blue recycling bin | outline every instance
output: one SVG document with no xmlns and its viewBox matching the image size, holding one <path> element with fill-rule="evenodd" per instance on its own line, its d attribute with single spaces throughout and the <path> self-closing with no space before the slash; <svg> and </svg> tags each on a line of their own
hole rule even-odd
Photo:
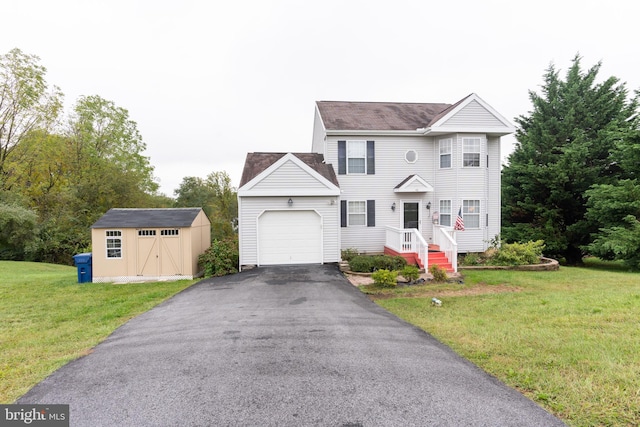
<svg viewBox="0 0 640 427">
<path fill-rule="evenodd" d="M 77 266 L 78 283 L 92 283 L 92 253 L 81 253 L 73 256 L 75 265 Z"/>
</svg>

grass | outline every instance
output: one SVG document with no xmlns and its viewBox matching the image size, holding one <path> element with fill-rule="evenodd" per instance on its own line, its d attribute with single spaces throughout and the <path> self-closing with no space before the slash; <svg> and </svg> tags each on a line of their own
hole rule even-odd
<svg viewBox="0 0 640 427">
<path fill-rule="evenodd" d="M 618 265 L 589 260 L 587 268 L 563 267 L 557 272 L 478 271 L 465 272 L 465 285 L 432 285 L 415 288 L 380 289 L 373 286 L 362 287 L 383 307 L 433 335 L 456 351 L 510 386 L 514 387 L 572 426 L 640 425 L 640 274 L 626 272 Z M 443 301 L 443 307 L 431 307 L 430 300 L 435 296 Z"/>
<path fill-rule="evenodd" d="M 126 285 L 77 283 L 77 273 L 74 267 L 37 263 L 0 261 L 0 403 L 11 403 L 48 375 L 68 362 L 90 352 L 92 348 L 125 322 L 194 283 L 189 281 L 127 284 Z"/>
</svg>

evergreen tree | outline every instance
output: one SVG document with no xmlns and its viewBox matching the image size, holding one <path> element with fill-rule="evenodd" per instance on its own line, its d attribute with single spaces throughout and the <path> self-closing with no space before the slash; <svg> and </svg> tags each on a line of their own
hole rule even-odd
<svg viewBox="0 0 640 427">
<path fill-rule="evenodd" d="M 599 83 L 597 79 L 601 62 L 586 71 L 581 70 L 580 57 L 576 55 L 563 81 L 553 65 L 545 72 L 541 95 L 530 90 L 529 94 L 533 109 L 526 115 L 519 116 L 516 121 L 519 126 L 516 135 L 518 143 L 503 171 L 503 224 L 502 237 L 507 241 L 545 240 L 546 254 L 566 259 L 567 264 L 580 264 L 584 254 L 583 249 L 592 241 L 592 234 L 597 231 L 596 224 L 586 218 L 586 191 L 595 184 L 615 184 L 623 172 L 612 156 L 620 140 L 624 140 L 636 126 L 637 97 L 629 100 L 626 88 L 617 78 L 611 77 Z"/>
</svg>

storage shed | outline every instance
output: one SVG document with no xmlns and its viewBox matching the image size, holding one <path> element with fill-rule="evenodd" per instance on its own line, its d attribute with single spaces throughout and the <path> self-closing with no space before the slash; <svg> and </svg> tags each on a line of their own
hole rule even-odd
<svg viewBox="0 0 640 427">
<path fill-rule="evenodd" d="M 333 166 L 324 163 L 322 154 L 306 153 L 248 153 L 238 193 L 240 266 L 288 264 L 306 264 L 338 262 L 340 258 L 340 190 Z"/>
<path fill-rule="evenodd" d="M 93 283 L 192 279 L 200 274 L 198 267 L 198 258 L 211 244 L 209 219 L 201 208 L 133 209 L 111 209 L 92 225 L 93 273 Z"/>
</svg>

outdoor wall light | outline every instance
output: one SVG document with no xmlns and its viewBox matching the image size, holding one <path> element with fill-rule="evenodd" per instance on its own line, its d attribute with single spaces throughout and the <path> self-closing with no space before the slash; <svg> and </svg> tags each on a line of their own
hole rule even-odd
<svg viewBox="0 0 640 427">
<path fill-rule="evenodd" d="M 393 204 L 391 206 L 391 210 L 394 211 L 395 211 L 396 207 L 396 203 L 394 201 Z"/>
<path fill-rule="evenodd" d="M 290 197 L 287 202 L 287 203 L 290 207 L 291 205 L 292 207 L 293 201 Z"/>
<path fill-rule="evenodd" d="M 431 202 L 428 202 L 426 206 L 426 209 L 429 210 L 431 209 Z"/>
</svg>

